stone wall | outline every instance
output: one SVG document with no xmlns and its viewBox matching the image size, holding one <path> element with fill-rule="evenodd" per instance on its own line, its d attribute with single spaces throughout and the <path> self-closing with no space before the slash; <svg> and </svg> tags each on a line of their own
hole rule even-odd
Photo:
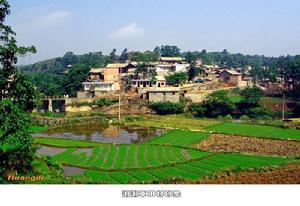
<svg viewBox="0 0 300 206">
<path fill-rule="evenodd" d="M 179 92 L 171 92 L 168 91 L 164 92 L 149 92 L 149 101 L 152 102 L 167 102 L 165 101 L 174 102 L 178 102 L 180 97 L 179 96 Z"/>
</svg>

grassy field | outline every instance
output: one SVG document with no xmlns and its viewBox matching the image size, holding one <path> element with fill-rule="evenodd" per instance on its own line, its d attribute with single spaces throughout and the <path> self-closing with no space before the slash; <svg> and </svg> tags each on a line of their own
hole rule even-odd
<svg viewBox="0 0 300 206">
<path fill-rule="evenodd" d="M 216 125 L 208 128 L 209 130 L 220 133 L 229 134 L 243 135 L 246 136 L 261 137 L 278 139 L 282 139 L 299 140 L 300 142 L 300 130 L 289 129 L 285 129 L 276 127 L 260 125 L 245 124 L 235 123 L 221 123 L 223 124 Z"/>
<path fill-rule="evenodd" d="M 218 172 L 230 169 L 236 169 L 236 170 L 252 168 L 259 168 L 269 166 L 276 166 L 284 164 L 288 161 L 288 159 L 272 157 L 266 157 L 249 155 L 235 154 L 217 154 L 219 155 L 210 156 L 207 158 L 194 161 L 191 161 L 187 163 L 179 163 L 172 166 L 166 166 L 155 168 L 144 169 L 134 170 L 112 171 L 113 172 L 90 170 L 86 170 L 83 175 L 79 175 L 74 178 L 86 178 L 93 182 L 98 183 L 119 183 L 123 184 L 134 183 L 150 183 L 163 181 L 170 180 L 175 178 L 179 178 L 189 180 L 195 180 L 200 178 L 204 176 L 210 176 Z"/>
<path fill-rule="evenodd" d="M 174 145 L 183 146 L 187 146 L 195 144 L 200 141 L 204 139 L 208 136 L 208 133 L 204 132 L 200 132 L 181 130 L 176 130 L 169 132 L 158 137 L 156 137 L 147 141 L 147 143 L 156 144 Z"/>
<path fill-rule="evenodd" d="M 205 128 L 206 127 L 218 124 L 221 122 L 217 120 L 207 119 L 202 118 L 202 119 L 184 116 L 185 115 L 160 115 L 162 116 L 156 115 L 146 115 L 142 116 L 138 116 L 138 118 L 131 120 L 126 120 L 125 123 L 127 125 L 135 125 L 151 127 L 170 128 L 174 129 L 191 130 L 200 130 Z"/>
</svg>

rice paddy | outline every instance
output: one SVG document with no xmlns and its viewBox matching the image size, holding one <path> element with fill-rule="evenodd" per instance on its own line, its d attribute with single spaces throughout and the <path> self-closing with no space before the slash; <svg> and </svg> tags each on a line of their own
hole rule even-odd
<svg viewBox="0 0 300 206">
<path fill-rule="evenodd" d="M 172 130 L 166 133 L 148 140 L 142 143 L 120 144 L 105 143 L 81 140 L 76 140 L 61 138 L 35 138 L 37 145 L 42 145 L 45 147 L 64 148 L 62 152 L 50 154 L 52 160 L 66 168 L 70 167 L 83 169 L 80 174 L 74 174 L 70 176 L 73 180 L 81 182 L 112 184 L 145 183 L 153 183 L 166 182 L 179 179 L 185 181 L 191 181 L 198 180 L 206 176 L 212 176 L 218 173 L 228 170 L 242 170 L 269 167 L 277 167 L 297 160 L 292 157 L 270 156 L 225 152 L 220 151 L 216 152 L 206 152 L 194 148 L 194 145 L 208 138 L 211 132 L 207 131 Z M 286 139 L 299 140 L 300 132 L 296 130 L 290 130 L 266 126 L 229 123 L 217 124 L 206 129 L 226 134 L 227 132 L 258 137 Z"/>
</svg>

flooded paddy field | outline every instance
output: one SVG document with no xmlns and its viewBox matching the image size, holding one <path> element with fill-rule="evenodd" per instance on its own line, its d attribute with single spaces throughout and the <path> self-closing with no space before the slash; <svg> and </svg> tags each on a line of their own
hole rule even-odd
<svg viewBox="0 0 300 206">
<path fill-rule="evenodd" d="M 93 124 L 89 125 L 84 125 L 64 127 L 55 128 L 51 129 L 41 132 L 33 134 L 34 137 L 43 137 L 64 138 L 76 140 L 81 140 L 94 141 L 104 143 L 134 143 L 143 142 L 153 137 L 158 136 L 166 132 L 166 129 L 148 127 L 136 126 L 114 125 L 105 126 L 97 124 Z"/>
</svg>

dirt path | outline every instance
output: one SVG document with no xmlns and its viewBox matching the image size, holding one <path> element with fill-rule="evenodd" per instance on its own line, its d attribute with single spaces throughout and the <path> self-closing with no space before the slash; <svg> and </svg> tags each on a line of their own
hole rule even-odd
<svg viewBox="0 0 300 206">
<path fill-rule="evenodd" d="M 232 135 L 216 134 L 212 134 L 209 138 L 193 146 L 196 147 L 195 148 L 211 152 L 217 152 L 221 151 L 230 152 L 244 152 L 262 155 L 268 155 L 289 156 L 300 156 L 300 142 L 295 141 L 283 140 L 278 140 L 259 138 L 251 137 L 247 137 Z"/>
</svg>

